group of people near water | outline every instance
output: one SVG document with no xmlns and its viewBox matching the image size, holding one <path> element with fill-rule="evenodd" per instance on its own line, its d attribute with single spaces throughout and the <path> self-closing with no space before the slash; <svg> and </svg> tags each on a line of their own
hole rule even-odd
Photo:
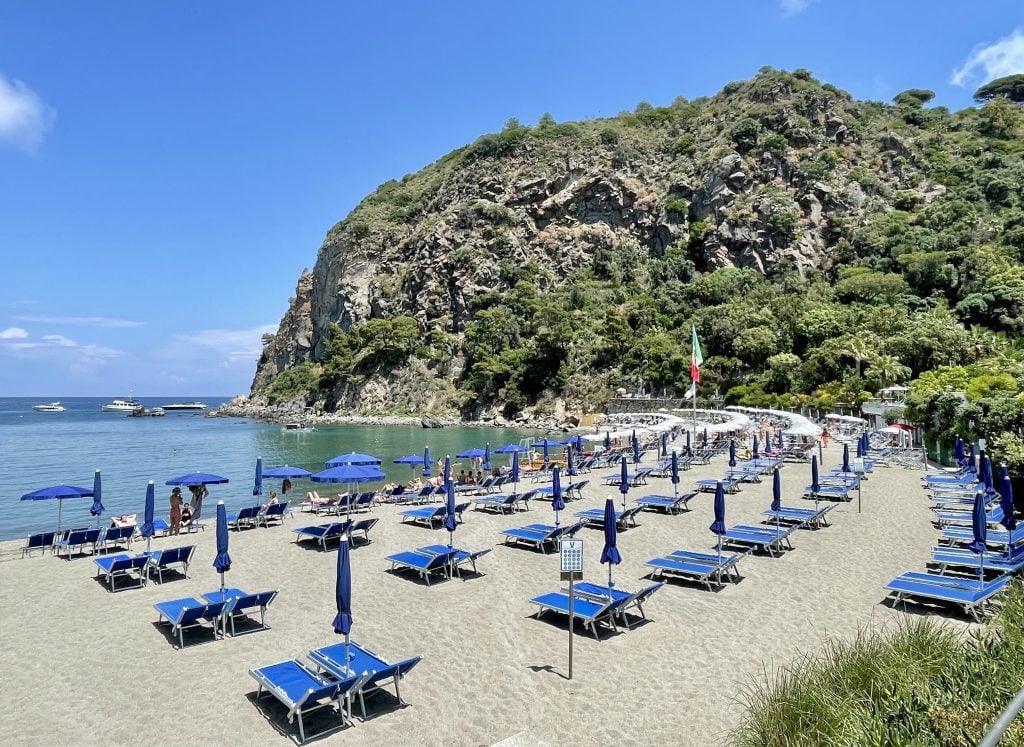
<svg viewBox="0 0 1024 747">
<path fill-rule="evenodd" d="M 180 486 L 175 486 L 169 496 L 170 508 L 169 514 L 171 535 L 179 535 L 181 528 L 187 528 L 193 520 L 198 520 L 201 512 L 203 499 L 209 494 L 206 487 L 202 485 L 188 486 L 192 497 L 190 501 L 184 503 Z"/>
</svg>

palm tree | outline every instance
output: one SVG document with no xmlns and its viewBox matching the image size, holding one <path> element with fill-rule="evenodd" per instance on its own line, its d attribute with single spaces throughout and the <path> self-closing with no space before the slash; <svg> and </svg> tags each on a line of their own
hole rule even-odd
<svg viewBox="0 0 1024 747">
<path fill-rule="evenodd" d="M 903 365 L 897 357 L 885 354 L 880 354 L 869 357 L 868 368 L 872 377 L 877 377 L 884 387 L 890 384 L 905 380 L 910 377 L 912 370 L 907 366 Z"/>
<path fill-rule="evenodd" d="M 861 364 L 872 357 L 873 352 L 871 347 L 860 337 L 848 336 L 843 346 L 840 351 L 840 354 L 854 359 L 856 366 L 856 374 L 859 379 L 861 375 Z"/>
</svg>

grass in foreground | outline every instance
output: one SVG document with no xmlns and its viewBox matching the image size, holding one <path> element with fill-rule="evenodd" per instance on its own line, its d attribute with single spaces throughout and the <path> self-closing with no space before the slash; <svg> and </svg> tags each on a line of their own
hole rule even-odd
<svg viewBox="0 0 1024 747">
<path fill-rule="evenodd" d="M 1007 591 L 1001 611 L 982 629 L 964 635 L 931 618 L 912 619 L 888 631 L 862 632 L 851 642 L 829 642 L 821 652 L 806 656 L 749 687 L 743 695 L 747 711 L 741 724 L 732 734 L 732 742 L 740 747 L 784 745 L 839 745 L 880 746 L 919 745 L 974 746 L 1024 683 L 1024 585 L 1016 581 Z M 1024 745 L 1024 715 L 1011 726 L 1000 745 Z"/>
</svg>

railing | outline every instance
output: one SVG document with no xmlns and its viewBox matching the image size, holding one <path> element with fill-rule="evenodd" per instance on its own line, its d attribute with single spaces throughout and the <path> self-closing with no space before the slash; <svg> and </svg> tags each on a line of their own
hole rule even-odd
<svg viewBox="0 0 1024 747">
<path fill-rule="evenodd" d="M 979 743 L 978 747 L 996 747 L 1011 724 L 1024 706 L 1024 689 L 1022 689 L 1004 710 L 990 729 Z"/>
</svg>

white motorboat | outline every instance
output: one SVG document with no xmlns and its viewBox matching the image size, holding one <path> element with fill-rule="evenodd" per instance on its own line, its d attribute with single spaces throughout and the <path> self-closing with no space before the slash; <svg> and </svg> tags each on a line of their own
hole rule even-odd
<svg viewBox="0 0 1024 747">
<path fill-rule="evenodd" d="M 162 406 L 162 409 L 166 411 L 201 411 L 206 410 L 208 406 L 204 403 L 196 401 L 193 402 L 177 403 L 166 404 Z"/>
<path fill-rule="evenodd" d="M 143 406 L 142 403 L 134 399 L 115 399 L 111 402 L 101 406 L 102 411 L 125 412 L 131 413 L 137 408 Z"/>
<path fill-rule="evenodd" d="M 33 409 L 40 412 L 62 412 L 67 409 L 58 401 L 54 401 L 54 402 L 38 404 L 33 406 Z"/>
<path fill-rule="evenodd" d="M 296 433 L 311 432 L 315 430 L 314 426 L 310 426 L 300 423 L 289 423 L 282 426 L 281 431 L 286 432 Z"/>
</svg>

